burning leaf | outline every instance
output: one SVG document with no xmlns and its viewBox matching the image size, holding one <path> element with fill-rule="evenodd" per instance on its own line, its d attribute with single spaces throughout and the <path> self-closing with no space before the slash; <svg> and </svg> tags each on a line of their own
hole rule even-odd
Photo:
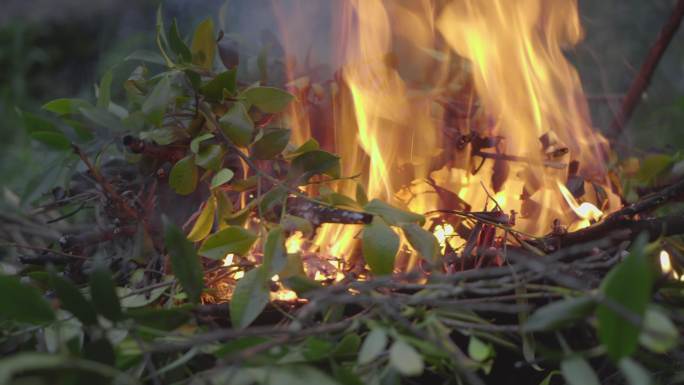
<svg viewBox="0 0 684 385">
<path fill-rule="evenodd" d="M 194 303 L 198 303 L 203 287 L 203 272 L 201 264 L 194 246 L 176 226 L 170 222 L 165 224 L 164 237 L 164 242 L 169 254 L 174 273 L 187 295 L 189 300 Z"/>
<path fill-rule="evenodd" d="M 257 107 L 264 112 L 269 113 L 278 113 L 285 109 L 294 97 L 292 94 L 277 88 L 269 87 L 252 87 L 243 92 L 242 96 L 244 96 L 249 103 Z"/>
<path fill-rule="evenodd" d="M 492 186 L 494 193 L 500 192 L 508 178 L 510 170 L 509 161 L 501 159 L 496 159 L 494 163 L 493 169 L 493 173 L 491 179 Z"/>
<path fill-rule="evenodd" d="M 169 185 L 178 195 L 188 195 L 195 191 L 199 177 L 197 168 L 194 160 L 194 156 L 187 156 L 176 163 L 171 170 L 169 177 Z"/>
<path fill-rule="evenodd" d="M 223 259 L 227 254 L 231 254 L 243 255 L 247 253 L 257 238 L 255 234 L 248 230 L 237 226 L 230 226 L 210 236 L 203 244 L 199 251 L 199 254 L 208 258 L 219 260 Z"/>
<path fill-rule="evenodd" d="M 435 263 L 439 252 L 440 246 L 437 239 L 434 234 L 413 223 L 401 225 L 401 227 L 407 239 L 415 251 L 416 250 L 428 263 Z"/>
<path fill-rule="evenodd" d="M 250 270 L 237 283 L 233 292 L 229 307 L 231 320 L 233 326 L 239 329 L 245 328 L 255 320 L 269 302 L 269 291 L 267 285 L 268 279 L 263 278 L 268 274 L 264 274 L 263 266 L 258 268 Z"/>
<path fill-rule="evenodd" d="M 382 217 L 389 225 L 400 225 L 403 223 L 417 223 L 422 226 L 425 222 L 425 218 L 421 215 L 400 209 L 392 206 L 378 199 L 374 199 L 364 206 L 364 211 Z"/>
<path fill-rule="evenodd" d="M 362 252 L 365 260 L 373 273 L 377 275 L 387 275 L 392 273 L 394 268 L 395 258 L 400 246 L 400 240 L 398 236 L 382 219 L 376 218 L 370 225 L 366 225 L 363 232 L 362 241 Z"/>
<path fill-rule="evenodd" d="M 230 140 L 236 145 L 242 147 L 246 147 L 251 143 L 254 130 L 254 124 L 245 107 L 242 103 L 235 103 L 226 114 L 221 117 L 219 121 L 221 129 Z"/>
<path fill-rule="evenodd" d="M 601 291 L 606 298 L 618 304 L 638 316 L 643 316 L 645 312 L 650 299 L 653 280 L 648 262 L 644 253 L 646 239 L 642 234 L 635 243 L 629 255 L 625 260 L 610 271 L 603 281 Z M 633 324 L 605 304 L 600 304 L 597 310 L 598 326 L 598 335 L 601 342 L 606 346 L 608 354 L 617 363 L 621 358 L 628 356 L 636 350 L 640 331 L 639 327 Z"/>
<path fill-rule="evenodd" d="M 283 151 L 289 142 L 291 133 L 292 130 L 280 128 L 266 130 L 262 137 L 253 144 L 252 151 L 253 156 L 257 159 L 273 159 Z"/>
<path fill-rule="evenodd" d="M 207 200 L 191 231 L 188 235 L 188 239 L 193 242 L 197 242 L 202 240 L 210 233 L 213 226 L 217 202 L 215 197 L 212 195 Z"/>
<path fill-rule="evenodd" d="M 216 42 L 214 34 L 214 24 L 211 18 L 207 18 L 198 25 L 193 36 L 191 47 L 192 59 L 192 63 L 209 70 L 212 68 L 216 49 Z"/>
</svg>

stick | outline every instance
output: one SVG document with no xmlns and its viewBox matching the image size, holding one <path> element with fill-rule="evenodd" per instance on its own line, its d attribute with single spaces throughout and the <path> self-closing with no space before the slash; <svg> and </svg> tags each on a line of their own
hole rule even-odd
<svg viewBox="0 0 684 385">
<path fill-rule="evenodd" d="M 666 24 L 663 27 L 656 41 L 651 47 L 650 51 L 639 72 L 635 78 L 623 102 L 620 113 L 616 116 L 611 125 L 609 135 L 616 138 L 622 131 L 624 127 L 631 117 L 640 100 L 643 93 L 649 85 L 654 72 L 668 46 L 679 28 L 684 15 L 684 0 L 679 0 Z"/>
</svg>

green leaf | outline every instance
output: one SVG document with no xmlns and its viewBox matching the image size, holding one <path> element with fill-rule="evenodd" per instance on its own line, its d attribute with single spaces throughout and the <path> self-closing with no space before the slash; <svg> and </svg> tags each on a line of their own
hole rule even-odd
<svg viewBox="0 0 684 385">
<path fill-rule="evenodd" d="M 13 383 L 12 378 L 21 374 L 29 372 L 46 371 L 46 373 L 52 373 L 69 370 L 76 370 L 98 374 L 104 377 L 113 379 L 115 378 L 119 379 L 124 383 L 134 383 L 137 381 L 126 374 L 115 369 L 107 365 L 92 361 L 80 359 L 63 355 L 27 352 L 23 352 L 6 358 L 0 361 L 0 384 L 8 384 Z M 28 383 L 32 383 L 30 379 Z"/>
<path fill-rule="evenodd" d="M 326 174 L 333 178 L 340 178 L 340 159 L 337 155 L 321 150 L 312 150 L 304 153 L 296 157 L 292 162 L 289 174 L 290 178 L 300 178 L 306 181 L 312 176 L 319 174 Z"/>
<path fill-rule="evenodd" d="M 42 108 L 43 109 L 61 116 L 65 115 L 76 114 L 80 112 L 80 108 L 91 107 L 89 103 L 85 100 L 79 99 L 59 98 L 51 101 L 43 105 Z"/>
<path fill-rule="evenodd" d="M 94 325 L 98 323 L 97 314 L 92 304 L 88 301 L 77 287 L 70 281 L 58 275 L 54 272 L 50 272 L 50 284 L 60 301 L 61 307 L 69 312 L 79 319 L 84 325 Z"/>
<path fill-rule="evenodd" d="M 141 61 L 164 66 L 166 63 L 163 57 L 157 53 L 152 51 L 146 50 L 138 50 L 124 58 L 124 61 Z"/>
<path fill-rule="evenodd" d="M 170 48 L 174 51 L 181 62 L 186 63 L 192 63 L 192 54 L 190 50 L 186 44 L 183 40 L 178 29 L 177 22 L 175 18 L 172 23 L 169 31 L 168 38 Z"/>
<path fill-rule="evenodd" d="M 303 355 L 307 361 L 311 362 L 320 361 L 330 357 L 333 350 L 333 344 L 329 341 L 325 339 L 317 337 L 312 336 L 307 338 L 302 345 L 303 351 Z"/>
<path fill-rule="evenodd" d="M 216 173 L 213 177 L 211 183 L 211 188 L 214 189 L 230 181 L 234 177 L 234 173 L 231 169 L 223 168 Z"/>
<path fill-rule="evenodd" d="M 468 349 L 468 355 L 474 360 L 478 362 L 483 362 L 487 361 L 493 357 L 495 352 L 493 348 L 490 344 L 484 342 L 475 336 L 471 336 L 469 340 Z"/>
<path fill-rule="evenodd" d="M 678 345 L 679 335 L 678 329 L 663 311 L 655 307 L 649 307 L 645 313 L 643 329 L 639 337 L 639 341 L 641 345 L 656 353 L 665 353 Z"/>
<path fill-rule="evenodd" d="M 224 258 L 227 254 L 232 253 L 238 255 L 243 255 L 247 253 L 257 238 L 255 234 L 248 230 L 238 226 L 230 226 L 212 235 L 207 239 L 199 250 L 199 254 L 208 258 L 219 260 Z"/>
<path fill-rule="evenodd" d="M 17 108 L 16 110 L 17 114 L 23 121 L 26 132 L 30 134 L 36 132 L 60 132 L 54 124 L 50 121 L 42 117 L 29 112 L 23 111 Z"/>
<path fill-rule="evenodd" d="M 178 161 L 171 170 L 169 177 L 169 185 L 174 191 L 180 195 L 188 195 L 195 191 L 199 177 L 197 168 L 195 164 L 193 156 L 188 156 Z"/>
<path fill-rule="evenodd" d="M 206 133 L 201 135 L 200 135 L 192 139 L 190 146 L 191 151 L 196 154 L 199 152 L 200 148 L 200 144 L 204 141 L 214 138 L 214 135 L 210 133 Z"/>
<path fill-rule="evenodd" d="M 111 92 L 112 74 L 112 70 L 106 71 L 101 80 L 98 90 L 98 94 L 97 107 L 106 109 L 109 107 L 111 100 Z"/>
<path fill-rule="evenodd" d="M 214 32 L 214 24 L 212 18 L 207 18 L 198 25 L 193 36 L 191 47 L 192 59 L 193 64 L 195 64 L 205 69 L 209 70 L 213 67 L 213 63 L 216 49 L 216 42 Z"/>
<path fill-rule="evenodd" d="M 187 295 L 189 300 L 194 303 L 198 303 L 204 286 L 202 265 L 199 259 L 195 248 L 178 227 L 168 221 L 165 225 L 164 237 L 165 245 L 169 254 L 174 273 Z"/>
<path fill-rule="evenodd" d="M 299 231 L 306 237 L 307 237 L 313 234 L 314 230 L 313 226 L 310 221 L 304 218 L 287 214 L 280 221 L 282 227 L 289 233 Z"/>
<path fill-rule="evenodd" d="M 427 261 L 431 263 L 436 263 L 439 251 L 439 244 L 434 234 L 424 229 L 420 226 L 414 223 L 410 223 L 408 224 L 403 224 L 401 227 L 407 240 L 413 248 L 415 250 Z"/>
<path fill-rule="evenodd" d="M 645 157 L 638 172 L 637 177 L 640 180 L 644 182 L 651 182 L 670 168 L 674 163 L 674 159 L 672 156 L 663 154 L 656 154 Z"/>
<path fill-rule="evenodd" d="M 285 244 L 285 234 L 281 226 L 276 226 L 270 230 L 266 237 L 266 240 L 264 244 L 263 270 L 267 275 L 268 280 L 274 275 L 279 273 L 285 266 L 287 262 L 286 257 L 287 254 Z"/>
<path fill-rule="evenodd" d="M 423 373 L 424 367 L 424 363 L 422 357 L 412 346 L 401 340 L 397 340 L 392 345 L 390 349 L 390 363 L 400 374 L 407 376 L 417 376 Z"/>
<path fill-rule="evenodd" d="M 549 372 L 547 376 L 542 380 L 539 385 L 550 385 L 552 380 L 554 376 L 559 375 L 561 375 L 561 372 L 556 370 L 552 370 L 554 371 Z"/>
<path fill-rule="evenodd" d="M 94 124 L 110 129 L 114 131 L 122 131 L 126 130 L 125 126 L 122 124 L 121 119 L 106 109 L 102 108 L 94 107 L 84 107 L 80 109 L 81 113 L 86 119 Z"/>
<path fill-rule="evenodd" d="M 618 364 L 620 371 L 627 381 L 628 385 L 649 385 L 653 384 L 653 380 L 649 372 L 640 364 L 634 360 L 630 358 L 622 358 Z"/>
<path fill-rule="evenodd" d="M 283 111 L 294 98 L 292 94 L 280 89 L 271 87 L 253 87 L 244 91 L 242 95 L 244 96 L 249 103 L 257 107 L 264 112 L 269 113 L 277 113 Z"/>
<path fill-rule="evenodd" d="M 263 279 L 266 275 L 261 271 L 262 267 L 248 271 L 237 283 L 233 292 L 229 306 L 232 325 L 239 329 L 245 328 L 255 320 L 269 302 L 269 290 L 267 286 L 267 279 Z"/>
<path fill-rule="evenodd" d="M 142 292 L 137 292 L 133 289 L 125 287 L 117 287 L 117 293 L 120 299 L 121 306 L 126 309 L 133 308 L 144 307 L 158 300 L 169 288 L 169 286 L 162 286 Z"/>
<path fill-rule="evenodd" d="M 252 154 L 254 158 L 263 160 L 266 159 L 273 159 L 284 150 L 289 142 L 292 130 L 279 128 L 277 129 L 271 129 L 265 132 L 263 136 L 252 145 Z"/>
<path fill-rule="evenodd" d="M 372 223 L 364 227 L 362 238 L 362 254 L 371 271 L 376 275 L 383 275 L 392 274 L 394 268 L 395 258 L 400 246 L 400 240 L 398 235 L 388 226 L 383 221 L 375 218 Z"/>
<path fill-rule="evenodd" d="M 397 226 L 403 223 L 417 223 L 422 226 L 425 222 L 424 216 L 394 207 L 378 199 L 374 199 L 364 206 L 364 211 L 382 217 L 388 224 Z"/>
<path fill-rule="evenodd" d="M 645 237 L 640 235 L 634 245 L 631 252 L 624 261 L 611 270 L 603 280 L 601 290 L 606 299 L 613 302 L 638 316 L 643 316 L 645 312 L 650 299 L 653 279 L 651 275 L 649 264 L 644 253 Z M 598 335 L 600 340 L 606 347 L 608 354 L 616 363 L 622 358 L 630 355 L 637 349 L 640 327 L 631 323 L 620 314 L 611 309 L 607 304 L 603 303 L 598 306 L 597 312 L 598 324 Z"/>
<path fill-rule="evenodd" d="M 170 75 L 162 76 L 162 77 L 149 94 L 142 105 L 142 111 L 149 121 L 156 126 L 161 126 L 163 116 L 170 101 L 173 99 L 174 95 L 172 91 Z"/>
<path fill-rule="evenodd" d="M 321 146 L 315 138 L 310 138 L 303 144 L 293 151 L 287 154 L 286 158 L 289 159 L 295 158 L 297 156 L 310 151 L 319 150 Z"/>
<path fill-rule="evenodd" d="M 236 145 L 242 147 L 246 147 L 251 143 L 254 130 L 254 124 L 247 112 L 244 106 L 240 103 L 236 103 L 220 118 L 219 122 L 221 129 L 228 138 Z"/>
<path fill-rule="evenodd" d="M 358 352 L 362 342 L 361 338 L 358 334 L 354 333 L 350 333 L 345 335 L 339 342 L 335 347 L 332 353 L 333 356 L 339 357 L 354 356 Z"/>
<path fill-rule="evenodd" d="M 112 321 L 119 321 L 122 317 L 121 306 L 117 295 L 113 278 L 109 270 L 103 267 L 97 267 L 92 272 L 90 276 L 90 291 L 93 305 L 97 312 L 106 318 Z"/>
<path fill-rule="evenodd" d="M 228 70 L 217 75 L 216 77 L 205 84 L 200 88 L 200 92 L 210 100 L 213 101 L 220 101 L 224 99 L 224 89 L 230 94 L 233 95 L 237 92 L 237 68 L 234 69 Z"/>
<path fill-rule="evenodd" d="M 2 316 L 15 321 L 36 324 L 40 324 L 50 322 L 55 320 L 55 316 L 53 310 L 45 300 L 37 289 L 23 284 L 16 277 L 0 275 L 0 313 Z"/>
<path fill-rule="evenodd" d="M 48 131 L 39 131 L 30 133 L 31 138 L 36 140 L 54 149 L 63 151 L 71 149 L 71 142 L 64 134 L 60 132 Z"/>
<path fill-rule="evenodd" d="M 264 337 L 258 336 L 245 336 L 227 342 L 217 349 L 214 353 L 215 356 L 220 358 L 227 357 L 237 354 L 245 350 L 255 346 L 260 345 L 269 341 L 269 339 Z"/>
<path fill-rule="evenodd" d="M 364 341 L 359 352 L 358 359 L 358 365 L 364 365 L 370 363 L 378 357 L 386 348 L 388 341 L 387 333 L 384 329 L 378 328 L 374 328 L 369 332 Z"/>
<path fill-rule="evenodd" d="M 149 308 L 143 308 L 129 309 L 126 314 L 140 325 L 159 330 L 171 331 L 185 324 L 190 319 L 191 315 L 188 308 L 180 307 L 176 307 L 167 309 Z"/>
<path fill-rule="evenodd" d="M 576 298 L 571 298 L 553 302 L 539 309 L 529 317 L 521 329 L 525 332 L 534 332 L 554 330 L 570 324 L 589 316 L 596 307 L 595 301 L 589 297 L 580 297 Z"/>
<path fill-rule="evenodd" d="M 560 366 L 561 368 L 561 372 L 568 385 L 600 385 L 600 382 L 596 374 L 590 365 L 580 356 L 573 356 L 562 361 Z"/>
<path fill-rule="evenodd" d="M 217 170 L 221 165 L 223 158 L 225 152 L 222 146 L 218 144 L 211 144 L 201 149 L 195 158 L 195 163 L 205 169 L 210 170 Z"/>
<path fill-rule="evenodd" d="M 206 201 L 189 234 L 188 235 L 188 239 L 192 242 L 196 242 L 200 241 L 208 236 L 213 226 L 217 203 L 216 198 L 212 195 Z"/>
</svg>

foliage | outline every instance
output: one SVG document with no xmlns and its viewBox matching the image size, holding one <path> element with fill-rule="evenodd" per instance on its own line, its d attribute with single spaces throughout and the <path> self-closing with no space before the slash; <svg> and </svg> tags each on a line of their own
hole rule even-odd
<svg viewBox="0 0 684 385">
<path fill-rule="evenodd" d="M 655 249 L 642 240 L 634 243 L 623 261 L 618 250 L 612 262 L 596 269 L 611 268 L 599 288 L 574 283 L 563 271 L 569 266 L 595 271 L 553 254 L 542 268 L 505 267 L 445 276 L 430 268 L 440 263 L 439 243 L 425 227 L 425 218 L 376 199 L 368 201 L 360 184 L 355 197 L 344 196 L 328 187 L 355 178 L 341 174 L 340 158 L 311 142 L 293 145 L 285 111 L 294 98 L 289 92 L 263 83 L 241 84 L 233 62 L 222 63 L 212 19 L 200 23 L 191 38 L 185 38 L 174 20 L 168 28 L 158 15 L 156 41 L 160 52 L 137 51 L 126 59 L 139 65 L 124 82 L 125 100 L 114 98 L 112 74 L 106 73 L 97 88 L 97 100 L 57 99 L 42 106 L 51 118 L 20 112 L 31 137 L 74 164 L 79 160 L 86 169 L 75 171 L 56 207 L 65 213 L 74 208 L 70 198 L 83 195 L 98 208 L 94 216 L 81 214 L 78 218 L 104 224 L 106 248 L 64 238 L 46 252 L 69 259 L 67 263 L 4 272 L 0 279 L 0 350 L 9 356 L 0 362 L 0 382 L 73 383 L 210 383 L 270 384 L 313 383 L 330 384 L 393 383 L 439 379 L 446 383 L 479 383 L 479 376 L 496 379 L 498 363 L 510 352 L 540 372 L 528 374 L 534 382 L 547 384 L 560 373 L 569 384 L 599 384 L 596 362 L 609 362 L 632 384 L 649 384 L 651 377 L 639 358 L 653 359 L 672 352 L 680 355 L 679 332 L 681 315 L 669 305 L 684 300 L 680 284 L 655 287 L 650 259 Z M 338 283 L 313 281 L 305 272 L 302 252 L 289 252 L 286 239 L 296 234 L 311 236 L 320 223 L 287 211 L 299 203 L 371 217 L 361 226 L 358 222 L 363 280 L 346 279 Z M 640 172 L 633 173 L 644 185 L 680 166 L 679 157 L 646 158 Z M 399 252 L 414 249 L 428 275 L 424 281 L 410 274 L 394 274 Z M 213 271 L 244 272 L 242 279 L 230 279 L 230 304 L 213 304 L 220 286 L 211 280 Z M 287 303 L 271 301 L 272 291 L 291 289 L 306 301 Z M 676 378 L 681 367 L 661 368 L 662 379 Z M 108 164 L 131 171 L 132 178 L 108 169 Z M 301 192 L 312 185 L 325 185 L 315 195 Z M 654 291 L 668 300 L 654 306 Z M 581 341 L 565 340 L 574 334 L 589 335 Z"/>
</svg>

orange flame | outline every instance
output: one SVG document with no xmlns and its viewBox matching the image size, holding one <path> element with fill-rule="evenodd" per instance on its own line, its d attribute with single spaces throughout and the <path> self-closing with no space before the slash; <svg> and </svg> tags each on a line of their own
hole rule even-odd
<svg viewBox="0 0 684 385">
<path fill-rule="evenodd" d="M 586 182 L 609 187 L 604 164 L 607 141 L 592 129 L 578 73 L 563 54 L 582 39 L 576 0 L 556 0 L 551 4 L 543 0 L 350 0 L 333 3 L 333 46 L 340 47 L 329 62 L 341 65 L 334 80 L 326 87 L 302 77 L 305 69 L 296 65 L 317 56 L 302 46 L 301 32 L 307 20 L 292 21 L 283 6 L 273 5 L 281 13 L 283 46 L 290 55 L 306 52 L 306 56 L 289 61 L 290 82 L 313 90 L 316 100 L 326 100 L 325 120 L 315 120 L 307 103 L 294 103 L 291 113 L 295 140 L 302 141 L 312 135 L 341 156 L 343 175 L 362 174 L 361 181 L 369 198 L 379 198 L 419 213 L 441 208 L 440 196 L 424 181 L 431 180 L 468 203 L 475 211 L 485 208 L 489 199 L 483 184 L 503 209 L 519 212 L 516 228 L 534 234 L 546 233 L 557 218 L 579 229 L 604 215 L 599 208 L 610 210 L 619 207 L 619 198 L 607 188 L 607 201 L 587 202 L 579 204 L 565 188 L 570 162 L 579 162 L 579 174 Z M 344 258 L 352 253 L 359 229 L 355 226 L 323 225 L 312 245 L 331 256 Z M 472 145 L 456 148 L 453 133 L 468 137 L 490 138 L 496 142 L 474 154 Z M 356 192 L 355 182 L 347 180 L 332 184 L 337 191 L 352 197 Z M 445 248 L 447 228 L 435 233 Z M 568 202 L 574 214 L 566 213 L 558 202 Z"/>
</svg>

